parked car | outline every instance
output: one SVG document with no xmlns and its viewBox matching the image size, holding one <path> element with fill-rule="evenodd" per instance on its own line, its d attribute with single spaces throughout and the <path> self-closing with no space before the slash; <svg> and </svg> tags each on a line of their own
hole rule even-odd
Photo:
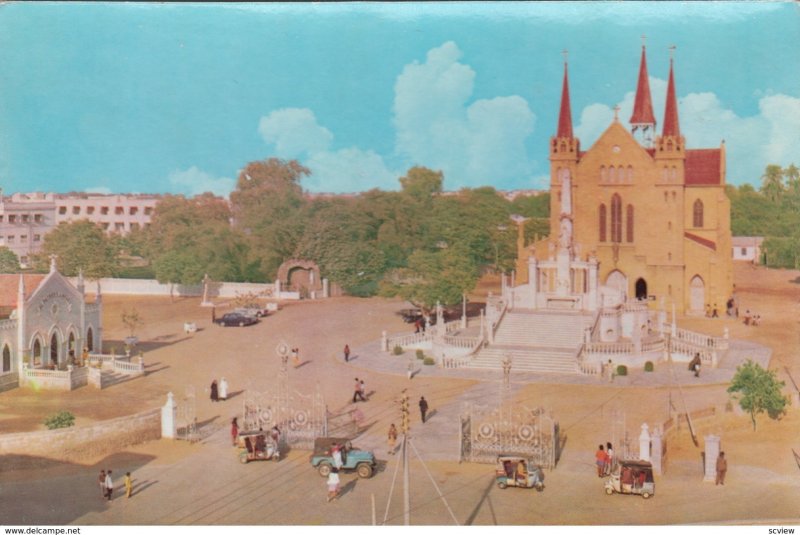
<svg viewBox="0 0 800 535">
<path fill-rule="evenodd" d="M 239 313 L 241 314 L 258 318 L 264 317 L 268 315 L 268 311 L 266 308 L 248 307 L 242 307 L 240 308 L 236 308 L 231 312 Z"/>
<path fill-rule="evenodd" d="M 258 320 L 255 316 L 245 315 L 238 312 L 230 312 L 215 320 L 215 323 L 222 326 L 239 326 L 241 327 L 258 323 Z"/>
<path fill-rule="evenodd" d="M 373 453 L 352 447 L 351 442 L 346 438 L 318 437 L 314 443 L 314 451 L 310 457 L 310 463 L 322 477 L 328 477 L 334 464 L 332 448 L 335 443 L 341 448 L 343 465 L 341 470 L 350 471 L 355 470 L 360 478 L 368 478 L 373 475 L 376 465 L 376 461 Z"/>
</svg>

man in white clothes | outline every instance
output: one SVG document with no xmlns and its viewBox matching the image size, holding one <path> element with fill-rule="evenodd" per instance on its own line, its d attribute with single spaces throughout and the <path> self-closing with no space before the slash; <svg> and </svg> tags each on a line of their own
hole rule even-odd
<svg viewBox="0 0 800 535">
<path fill-rule="evenodd" d="M 219 394 L 219 399 L 223 401 L 227 399 L 228 391 L 228 384 L 225 378 L 223 377 L 222 377 L 219 385 L 219 389 L 218 396 Z"/>
</svg>

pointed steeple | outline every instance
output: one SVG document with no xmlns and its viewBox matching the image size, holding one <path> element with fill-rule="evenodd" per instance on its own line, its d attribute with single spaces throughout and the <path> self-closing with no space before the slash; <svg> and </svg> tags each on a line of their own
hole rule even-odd
<svg viewBox="0 0 800 535">
<path fill-rule="evenodd" d="M 667 91 L 662 137 L 672 136 L 676 137 L 680 137 L 680 132 L 677 101 L 675 87 L 673 69 L 673 61 L 670 57 L 670 67 Z"/>
<path fill-rule="evenodd" d="M 565 59 L 564 66 L 564 73 L 562 91 L 558 128 L 556 136 L 558 138 L 565 138 L 572 139 L 573 135 L 568 80 L 567 63 Z"/>
<path fill-rule="evenodd" d="M 646 60 L 646 54 L 645 47 L 643 44 L 642 48 L 639 74 L 633 111 L 632 115 L 629 121 L 634 132 L 639 128 L 655 128 L 656 122 L 653 110 Z"/>
</svg>

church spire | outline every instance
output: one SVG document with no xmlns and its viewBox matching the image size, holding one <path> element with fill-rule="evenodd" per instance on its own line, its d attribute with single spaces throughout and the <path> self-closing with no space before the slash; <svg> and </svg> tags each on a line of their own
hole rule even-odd
<svg viewBox="0 0 800 535">
<path fill-rule="evenodd" d="M 558 128 L 556 136 L 558 138 L 564 138 L 573 139 L 573 134 L 570 102 L 569 91 L 566 52 L 565 50 L 564 73 L 562 91 Z"/>
<path fill-rule="evenodd" d="M 671 56 L 670 61 L 670 67 L 667 91 L 662 137 L 672 136 L 680 138 L 680 132 L 677 103 L 673 70 L 673 60 Z"/>
<path fill-rule="evenodd" d="M 653 109 L 646 62 L 646 51 L 643 43 L 642 48 L 640 66 L 637 86 L 633 111 L 630 121 L 633 133 L 640 128 L 643 130 L 650 128 L 655 128 L 656 122 Z"/>
</svg>

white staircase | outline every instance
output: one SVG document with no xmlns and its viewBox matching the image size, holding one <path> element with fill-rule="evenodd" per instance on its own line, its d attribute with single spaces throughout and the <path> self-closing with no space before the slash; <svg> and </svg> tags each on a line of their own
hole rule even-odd
<svg viewBox="0 0 800 535">
<path fill-rule="evenodd" d="M 503 359 L 507 356 L 512 357 L 512 370 L 548 373 L 578 373 L 575 357 L 578 348 L 583 342 L 585 328 L 592 323 L 592 314 L 570 312 L 556 313 L 550 311 L 546 313 L 515 311 L 506 313 L 495 335 L 494 342 L 489 347 L 481 349 L 473 358 L 469 367 L 501 369 Z"/>
</svg>

